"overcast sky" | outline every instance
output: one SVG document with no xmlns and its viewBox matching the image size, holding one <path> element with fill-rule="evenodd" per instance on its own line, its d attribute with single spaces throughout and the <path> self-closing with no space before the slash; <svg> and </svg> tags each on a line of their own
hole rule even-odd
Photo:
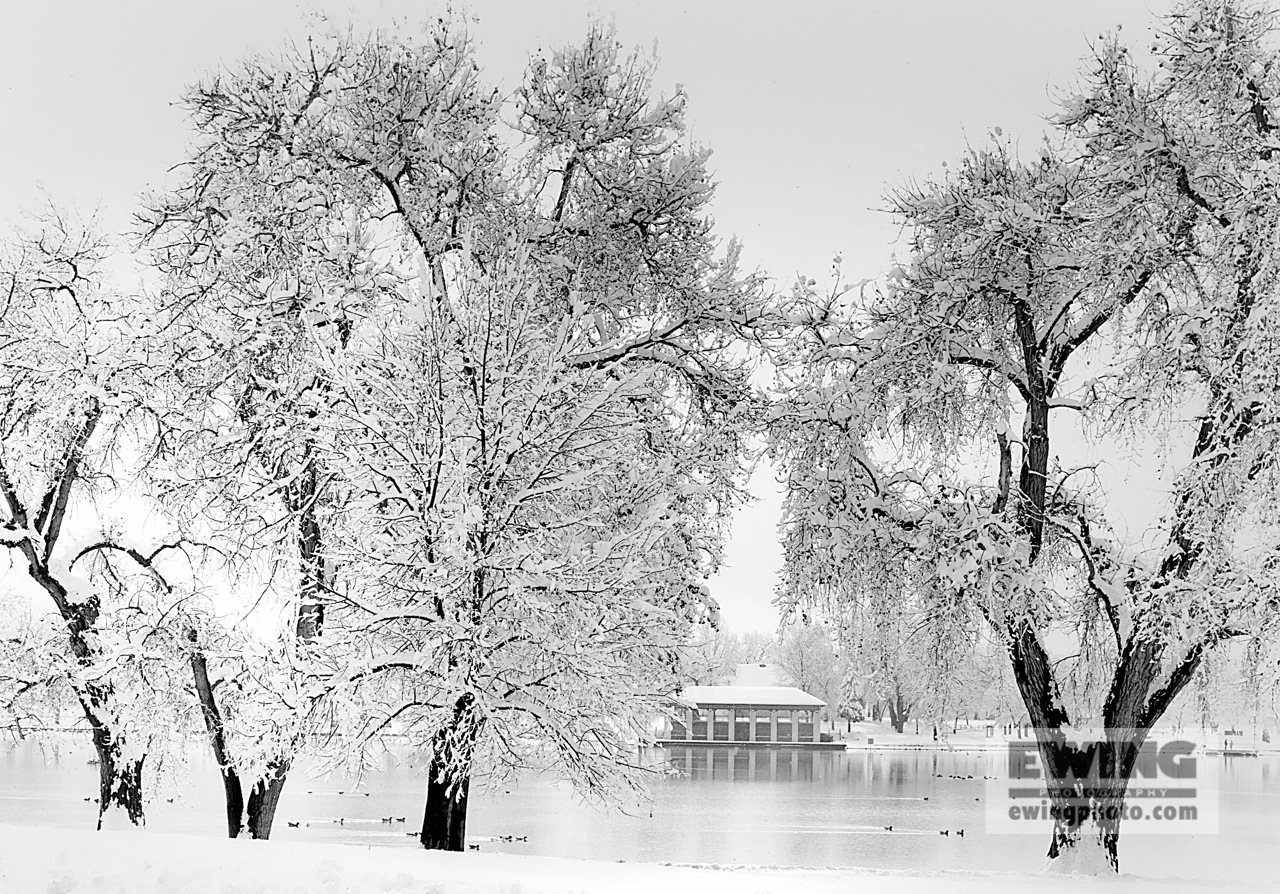
<svg viewBox="0 0 1280 894">
<path fill-rule="evenodd" d="M 1145 43 L 1166 0 L 917 0 L 777 3 L 572 0 L 509 2 L 478 0 L 467 5 L 478 18 L 479 58 L 487 77 L 511 88 L 531 51 L 580 39 L 591 14 L 616 21 L 621 42 L 657 50 L 659 88 L 682 83 L 690 97 L 688 117 L 694 140 L 711 148 L 719 189 L 713 206 L 721 235 L 742 237 L 748 259 L 785 285 L 800 271 L 822 279 L 837 252 L 850 279 L 874 277 L 890 263 L 896 231 L 892 220 L 879 210 L 885 186 L 934 173 L 997 126 L 1032 154 L 1057 97 L 1070 90 L 1090 42 L 1117 26 L 1139 47 Z M 39 204 L 41 188 L 55 201 L 88 212 L 98 207 L 107 227 L 125 228 L 139 192 L 160 185 L 168 167 L 180 160 L 189 135 L 183 115 L 174 105 L 185 85 L 251 52 L 273 53 L 288 37 L 304 38 L 309 11 L 320 11 L 337 21 L 380 22 L 432 14 L 442 5 L 425 2 L 294 2 L 279 0 L 8 0 L 0 25 L 0 218 Z M 761 501 L 739 514 L 726 569 L 713 583 L 728 628 L 773 630 L 778 620 L 770 602 L 781 555 L 776 545 L 777 495 L 767 472 L 756 477 Z"/>
</svg>

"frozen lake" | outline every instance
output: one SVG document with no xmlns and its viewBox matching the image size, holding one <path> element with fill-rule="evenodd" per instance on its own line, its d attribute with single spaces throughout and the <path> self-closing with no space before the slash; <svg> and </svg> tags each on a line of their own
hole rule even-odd
<svg viewBox="0 0 1280 894">
<path fill-rule="evenodd" d="M 489 851 L 608 860 L 772 864 L 912 870 L 924 868 L 1031 871 L 1040 866 L 1048 840 L 1048 825 L 1041 835 L 985 835 L 984 775 L 995 774 L 998 753 L 933 751 L 819 752 L 718 747 L 668 749 L 658 754 L 687 773 L 655 782 L 652 800 L 628 815 L 582 806 L 567 786 L 536 778 L 476 794 L 469 817 L 468 840 Z M 1218 835 L 1121 836 L 1121 868 L 1134 874 L 1274 879 L 1276 870 L 1260 858 L 1280 839 L 1280 758 L 1204 758 L 1219 762 L 1220 830 Z M 418 828 L 424 787 L 419 768 L 390 760 L 358 787 L 349 780 L 317 779 L 295 772 L 284 790 L 273 838 L 415 848 L 407 833 Z M 0 756 L 0 823 L 92 828 L 95 818 L 96 773 L 87 741 L 81 740 L 4 742 Z M 202 752 L 190 765 L 191 784 L 170 804 L 162 798 L 148 806 L 148 827 L 160 831 L 222 834 L 221 787 L 212 760 Z M 499 840 L 503 836 L 528 836 L 527 842 Z M 405 817 L 405 822 L 382 823 L 385 816 Z"/>
</svg>

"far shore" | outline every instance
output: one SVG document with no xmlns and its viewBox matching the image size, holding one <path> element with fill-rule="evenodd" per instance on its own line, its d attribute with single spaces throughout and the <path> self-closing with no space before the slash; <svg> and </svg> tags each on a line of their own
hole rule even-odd
<svg viewBox="0 0 1280 894">
<path fill-rule="evenodd" d="M 906 722 L 903 733 L 897 733 L 890 724 L 871 721 L 852 723 L 838 722 L 830 732 L 837 741 L 842 741 L 848 751 L 886 751 L 905 750 L 982 751 L 1003 750 L 1011 743 L 1035 741 L 1035 731 L 1029 727 L 991 721 L 963 720 L 938 728 L 935 739 L 933 723 L 922 720 Z M 1280 756 L 1280 738 L 1266 727 L 1242 726 L 1236 727 L 1220 726 L 1217 731 L 1199 727 L 1156 727 L 1149 737 L 1160 740 L 1180 739 L 1196 743 L 1198 752 L 1209 755 L 1240 756 Z"/>
</svg>

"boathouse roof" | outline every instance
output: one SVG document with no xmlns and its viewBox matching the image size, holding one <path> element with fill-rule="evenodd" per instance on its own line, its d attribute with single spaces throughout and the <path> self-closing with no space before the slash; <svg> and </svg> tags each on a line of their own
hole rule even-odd
<svg viewBox="0 0 1280 894">
<path fill-rule="evenodd" d="M 825 702 L 795 687 L 785 686 L 689 686 L 684 688 L 677 701 L 702 707 L 734 705 L 741 706 L 753 705 L 758 706 L 800 708 L 815 708 L 825 706 Z"/>
</svg>

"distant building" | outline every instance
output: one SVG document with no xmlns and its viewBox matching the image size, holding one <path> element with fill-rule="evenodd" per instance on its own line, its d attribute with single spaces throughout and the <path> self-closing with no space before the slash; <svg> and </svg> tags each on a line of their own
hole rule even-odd
<svg viewBox="0 0 1280 894">
<path fill-rule="evenodd" d="M 678 698 L 658 744 L 756 745 L 815 746 L 820 744 L 817 717 L 825 702 L 795 687 L 783 686 L 735 686 L 687 686 Z"/>
</svg>

